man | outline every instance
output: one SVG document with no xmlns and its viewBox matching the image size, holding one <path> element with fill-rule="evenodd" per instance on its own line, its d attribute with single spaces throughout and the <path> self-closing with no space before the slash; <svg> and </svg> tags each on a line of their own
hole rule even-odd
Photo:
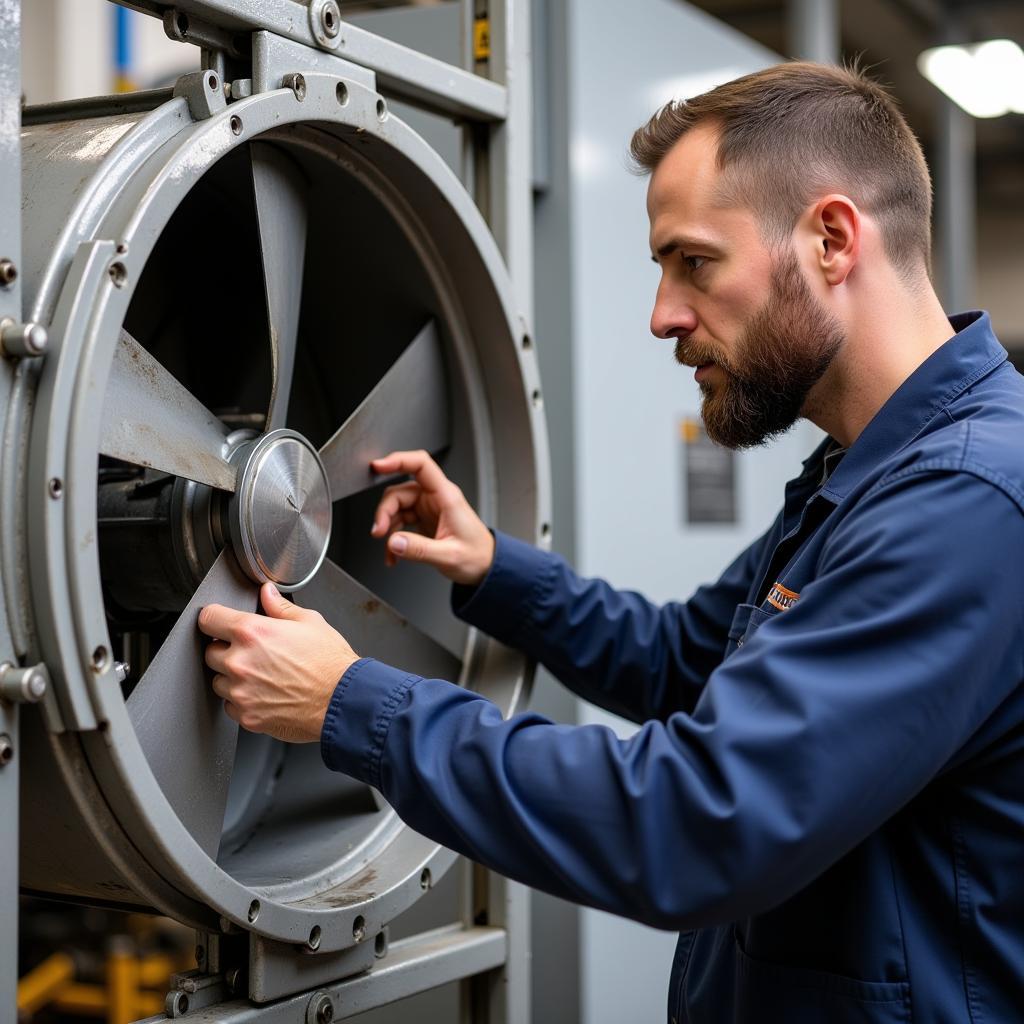
<svg viewBox="0 0 1024 1024">
<path fill-rule="evenodd" d="M 215 688 L 242 726 L 297 741 L 319 739 L 326 764 L 375 785 L 415 829 L 511 877 L 566 898 L 682 932 L 670 985 L 669 1018 L 697 1022 L 1010 1022 L 1024 1014 L 1024 458 L 1024 387 L 982 313 L 946 319 L 929 281 L 931 183 L 919 146 L 887 94 L 856 71 L 795 62 L 751 75 L 659 112 L 633 139 L 633 154 L 649 178 L 650 247 L 662 273 L 651 326 L 699 380 L 708 434 L 734 448 L 760 444 L 805 416 L 830 435 L 786 489 L 784 507 L 767 533 L 685 603 L 654 607 L 641 597 L 576 577 L 562 560 L 486 529 L 457 489 L 424 453 L 393 453 L 374 465 L 413 478 L 385 491 L 372 528 L 388 555 L 432 564 L 453 580 L 455 613 L 536 657 L 575 692 L 643 725 L 625 742 L 598 726 L 564 727 L 527 714 L 504 722 L 494 705 L 443 680 L 427 680 L 358 656 L 321 619 L 263 588 L 264 619 L 212 606 L 201 616 Z"/>
</svg>

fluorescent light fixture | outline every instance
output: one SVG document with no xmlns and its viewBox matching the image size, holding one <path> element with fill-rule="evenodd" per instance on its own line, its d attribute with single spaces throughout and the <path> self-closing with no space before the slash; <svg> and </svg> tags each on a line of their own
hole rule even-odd
<svg viewBox="0 0 1024 1024">
<path fill-rule="evenodd" d="M 983 118 L 999 117 L 1011 112 L 1024 114 L 1024 52 L 1016 42 L 1005 38 L 969 45 L 946 45 L 924 51 L 918 58 L 918 70 L 952 100 L 974 117 Z"/>
</svg>

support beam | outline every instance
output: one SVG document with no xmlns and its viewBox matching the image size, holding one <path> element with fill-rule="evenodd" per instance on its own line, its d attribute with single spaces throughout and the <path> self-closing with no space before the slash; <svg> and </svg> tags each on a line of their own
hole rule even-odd
<svg viewBox="0 0 1024 1024">
<path fill-rule="evenodd" d="M 841 53 L 838 0 L 788 0 L 787 17 L 787 50 L 791 57 L 823 63 L 838 63 Z"/>
<path fill-rule="evenodd" d="M 939 100 L 935 160 L 935 207 L 937 235 L 938 276 L 944 308 L 950 313 L 972 308 L 975 301 L 977 192 L 975 177 L 976 142 L 974 119 L 953 102 L 944 97 Z"/>
</svg>

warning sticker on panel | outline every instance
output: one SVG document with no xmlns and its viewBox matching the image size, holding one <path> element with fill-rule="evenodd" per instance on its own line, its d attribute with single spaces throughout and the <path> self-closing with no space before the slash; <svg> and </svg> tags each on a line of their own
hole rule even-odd
<svg viewBox="0 0 1024 1024">
<path fill-rule="evenodd" d="M 733 524 L 737 523 L 736 468 L 735 452 L 715 444 L 708 437 L 700 420 L 696 418 L 685 418 L 680 421 L 679 432 L 682 445 L 682 478 L 684 521 L 685 525 L 714 524 Z"/>
</svg>

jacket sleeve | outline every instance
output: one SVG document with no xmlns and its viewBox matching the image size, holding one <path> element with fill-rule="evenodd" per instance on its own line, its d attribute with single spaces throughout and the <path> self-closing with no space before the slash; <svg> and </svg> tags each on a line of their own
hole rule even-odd
<svg viewBox="0 0 1024 1024">
<path fill-rule="evenodd" d="M 562 558 L 497 532 L 495 558 L 487 578 L 476 588 L 455 586 L 451 597 L 454 613 L 502 642 L 530 655 L 579 696 L 609 711 L 639 723 L 693 707 L 709 675 L 722 660 L 734 611 L 746 597 L 767 541 L 767 533 L 738 556 L 716 583 L 699 588 L 688 601 L 656 605 L 638 593 L 616 590 L 600 579 L 580 579 Z"/>
<path fill-rule="evenodd" d="M 800 889 L 886 821 L 941 771 L 958 749 L 1021 682 L 1023 640 L 1020 566 L 1024 564 L 1024 516 L 1003 491 L 967 473 L 922 470 L 888 482 L 860 501 L 825 543 L 818 574 L 792 608 L 771 618 L 712 674 L 693 713 L 649 722 L 627 741 L 600 726 L 560 726 L 528 713 L 504 721 L 495 705 L 450 683 L 405 675 L 373 661 L 360 661 L 340 680 L 321 734 L 324 761 L 377 787 L 414 829 L 512 878 L 571 900 L 670 929 L 708 926 L 762 912 Z"/>
</svg>

